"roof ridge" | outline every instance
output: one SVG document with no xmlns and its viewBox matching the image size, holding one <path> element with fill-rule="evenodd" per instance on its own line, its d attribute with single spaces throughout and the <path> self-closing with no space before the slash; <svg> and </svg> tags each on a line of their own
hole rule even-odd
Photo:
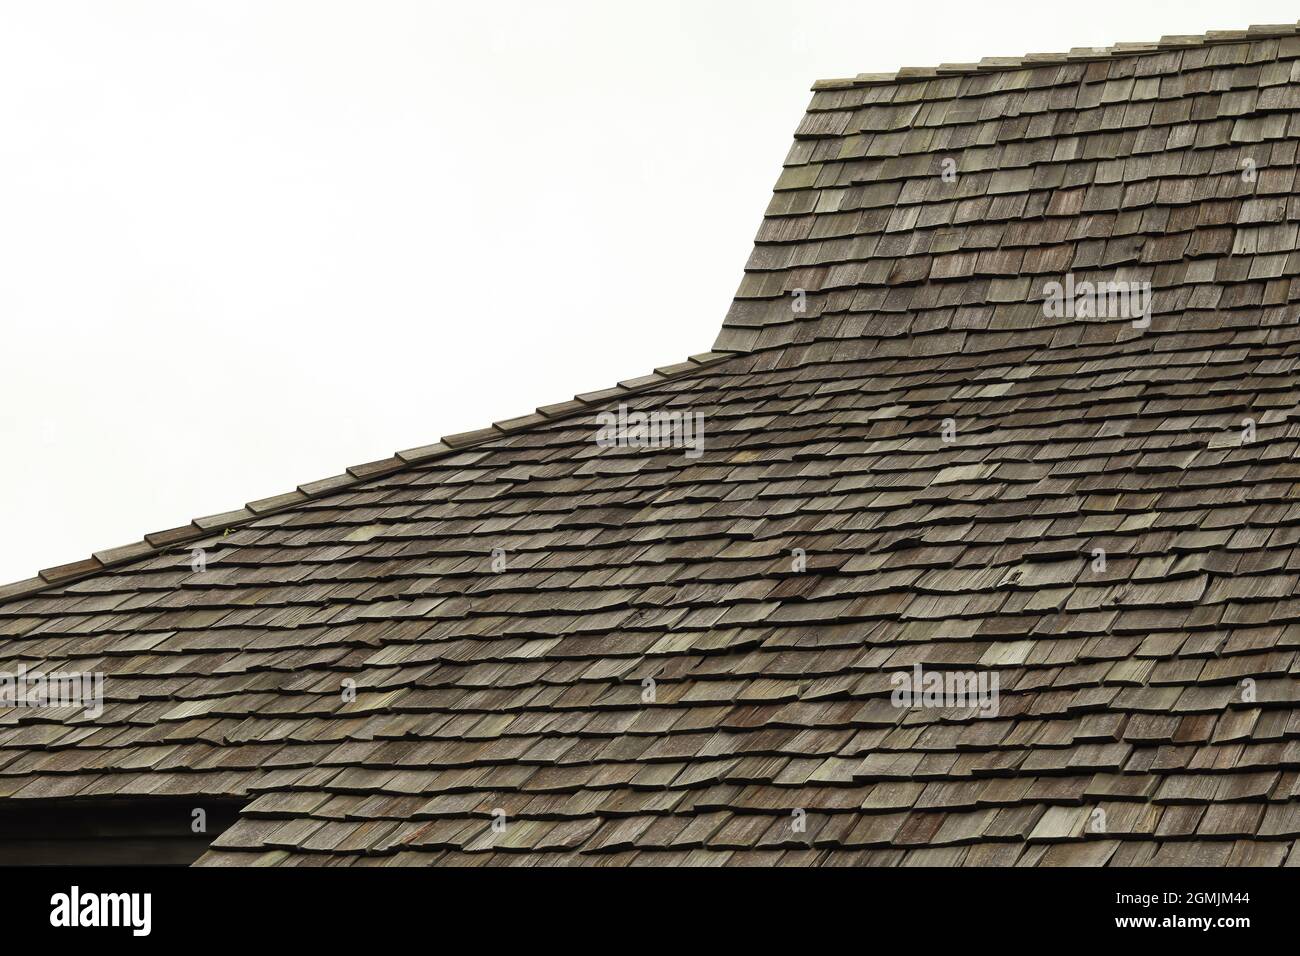
<svg viewBox="0 0 1300 956">
<path fill-rule="evenodd" d="M 1231 43 L 1264 38 L 1290 36 L 1300 33 L 1300 22 L 1293 24 L 1252 25 L 1245 30 L 1211 31 L 1201 35 L 1168 35 L 1155 42 L 1121 42 L 1108 47 L 1077 47 L 1063 53 L 1032 53 L 1019 57 L 984 57 L 977 63 L 947 63 L 934 67 L 903 67 L 893 73 L 860 73 L 856 77 L 818 80 L 812 87 L 813 91 L 837 90 L 884 85 L 901 82 L 1065 64 Z"/>
<path fill-rule="evenodd" d="M 339 475 L 299 485 L 293 491 L 249 502 L 241 509 L 196 518 L 188 525 L 147 534 L 138 542 L 94 552 L 88 559 L 40 570 L 36 577 L 0 585 L 0 601 L 29 596 L 50 587 L 83 579 L 103 570 L 209 536 L 212 532 L 236 527 L 374 478 L 391 474 L 416 464 L 447 457 L 500 436 L 518 433 L 536 425 L 568 418 L 615 398 L 636 394 L 656 385 L 684 378 L 702 369 L 746 353 L 717 349 L 693 355 L 683 362 L 657 367 L 651 373 L 623 381 L 608 389 L 576 395 L 572 400 L 536 408 L 532 414 L 496 422 L 486 428 L 444 436 L 436 443 L 395 452 L 388 458 L 349 467 Z"/>
</svg>

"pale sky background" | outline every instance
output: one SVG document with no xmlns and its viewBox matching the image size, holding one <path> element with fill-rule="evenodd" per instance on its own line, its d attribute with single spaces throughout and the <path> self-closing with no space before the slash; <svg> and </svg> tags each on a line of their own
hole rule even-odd
<svg viewBox="0 0 1300 956">
<path fill-rule="evenodd" d="M 865 2 L 771 0 L 614 2 L 246 2 L 0 1 L 0 561 L 1 584 L 321 477 L 627 379 L 711 347 L 814 80 L 870 72 L 1295 21 L 1300 8 L 1288 2 Z"/>
</svg>

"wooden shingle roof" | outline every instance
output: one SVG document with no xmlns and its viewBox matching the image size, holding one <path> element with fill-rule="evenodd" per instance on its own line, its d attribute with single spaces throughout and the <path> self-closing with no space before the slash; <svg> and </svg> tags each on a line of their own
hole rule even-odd
<svg viewBox="0 0 1300 956">
<path fill-rule="evenodd" d="M 13 586 L 0 606 L 0 666 L 104 672 L 104 713 L 0 711 L 0 799 L 242 796 L 250 802 L 200 863 L 1095 865 L 1300 863 L 1300 256 L 1296 153 L 1300 142 L 1300 38 L 1290 26 L 1116 50 L 818 83 L 714 352 L 608 391 L 372 465 Z M 599 447 L 595 413 L 619 409 L 702 413 L 704 450 Z M 997 676 L 998 707 L 895 706 L 893 677 L 916 669 Z M 1150 319 L 1054 315 L 1043 303 L 1049 282 L 1147 283 Z"/>
</svg>

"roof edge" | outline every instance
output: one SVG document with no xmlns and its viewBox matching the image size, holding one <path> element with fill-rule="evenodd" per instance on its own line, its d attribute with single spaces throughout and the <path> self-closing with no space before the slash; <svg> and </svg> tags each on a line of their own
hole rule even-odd
<svg viewBox="0 0 1300 956">
<path fill-rule="evenodd" d="M 1246 30 L 1212 31 L 1202 35 L 1170 35 L 1153 42 L 1118 43 L 1108 47 L 1081 47 L 1062 53 L 1027 54 L 1021 57 L 985 57 L 977 63 L 941 64 L 936 67 L 904 67 L 893 73 L 862 73 L 855 77 L 819 80 L 812 85 L 812 91 L 839 90 L 980 73 L 999 72 L 1032 67 L 1073 63 L 1239 42 L 1274 37 L 1292 36 L 1300 32 L 1299 24 L 1253 25 Z"/>
<path fill-rule="evenodd" d="M 246 503 L 241 509 L 196 518 L 188 525 L 147 534 L 138 542 L 94 552 L 89 558 L 41 570 L 35 577 L 0 586 L 0 601 L 36 594 L 48 587 L 76 582 L 106 569 L 206 537 L 217 531 L 240 527 L 265 516 L 405 468 L 455 454 L 498 437 L 524 431 L 533 426 L 579 414 L 612 399 L 635 394 L 656 385 L 681 378 L 742 353 L 724 350 L 714 350 L 694 355 L 682 362 L 660 367 L 646 375 L 624 381 L 609 389 L 577 395 L 571 400 L 537 408 L 532 414 L 497 422 L 483 429 L 444 436 L 438 443 L 397 451 L 388 458 L 352 466 L 339 475 L 303 484 L 292 491 Z"/>
</svg>

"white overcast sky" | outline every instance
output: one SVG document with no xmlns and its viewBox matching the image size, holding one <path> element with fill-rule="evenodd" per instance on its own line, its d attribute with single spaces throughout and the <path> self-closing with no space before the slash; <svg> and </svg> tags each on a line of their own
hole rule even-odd
<svg viewBox="0 0 1300 956">
<path fill-rule="evenodd" d="M 1300 9 L 1291 2 L 836 2 L 832 0 L 715 0 L 632 2 L 243 2 L 0 0 L 0 572 L 1 584 L 324 476 L 638 375 L 711 347 L 814 79 L 1294 21 Z"/>
</svg>

